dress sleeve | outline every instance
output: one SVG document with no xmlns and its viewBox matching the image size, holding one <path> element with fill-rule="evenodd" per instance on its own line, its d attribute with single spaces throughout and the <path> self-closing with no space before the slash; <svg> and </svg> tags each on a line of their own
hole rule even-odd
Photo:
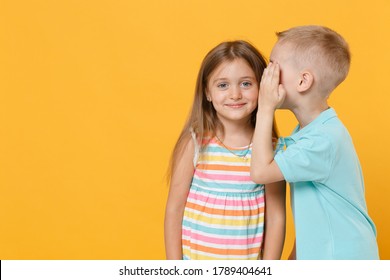
<svg viewBox="0 0 390 280">
<path fill-rule="evenodd" d="M 195 169 L 198 161 L 199 155 L 200 145 L 198 141 L 197 136 L 193 129 L 191 128 L 190 130 L 192 139 L 194 143 L 194 154 L 193 163 Z"/>
</svg>

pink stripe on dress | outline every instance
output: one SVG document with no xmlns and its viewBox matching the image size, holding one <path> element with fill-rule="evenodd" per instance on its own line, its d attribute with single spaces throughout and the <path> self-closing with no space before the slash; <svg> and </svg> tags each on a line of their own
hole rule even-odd
<svg viewBox="0 0 390 280">
<path fill-rule="evenodd" d="M 251 180 L 250 176 L 246 175 L 235 175 L 219 174 L 207 173 L 201 172 L 198 170 L 196 170 L 194 174 L 200 178 L 205 178 L 213 180 L 228 181 L 241 181 L 246 182 L 251 181 Z"/>
<path fill-rule="evenodd" d="M 182 230 L 183 236 L 191 236 L 191 239 L 205 242 L 210 243 L 216 244 L 237 245 L 245 245 L 260 244 L 262 240 L 263 239 L 262 234 L 253 238 L 235 238 L 237 239 L 229 238 L 213 237 L 201 235 L 201 234 L 194 233 L 189 230 L 184 229 Z"/>
<path fill-rule="evenodd" d="M 264 196 L 255 198 L 250 200 L 244 200 L 230 199 L 226 198 L 222 199 L 208 197 L 197 193 L 190 192 L 188 196 L 188 198 L 193 199 L 198 201 L 207 202 L 218 205 L 237 206 L 235 205 L 246 206 L 252 206 L 262 204 L 264 203 Z"/>
</svg>

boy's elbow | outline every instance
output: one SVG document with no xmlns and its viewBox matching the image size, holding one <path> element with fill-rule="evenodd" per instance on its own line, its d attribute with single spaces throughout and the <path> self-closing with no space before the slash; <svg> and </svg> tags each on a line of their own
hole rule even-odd
<svg viewBox="0 0 390 280">
<path fill-rule="evenodd" d="M 255 169 L 251 169 L 250 172 L 250 174 L 251 180 L 257 184 L 265 184 L 267 183 L 266 180 L 264 172 L 263 172 L 259 169 L 253 170 Z"/>
<path fill-rule="evenodd" d="M 257 166 L 253 165 L 251 165 L 250 170 L 250 176 L 252 181 L 258 184 L 268 184 L 277 182 L 285 180 L 284 179 L 284 177 L 277 165 L 274 161 L 268 164 L 262 164 Z"/>
<path fill-rule="evenodd" d="M 272 169 L 272 167 L 262 167 L 264 168 L 259 168 L 253 169 L 251 168 L 250 172 L 250 176 L 252 181 L 257 184 L 268 184 L 273 183 L 284 180 L 282 176 L 280 179 L 277 175 L 275 175 Z"/>
</svg>

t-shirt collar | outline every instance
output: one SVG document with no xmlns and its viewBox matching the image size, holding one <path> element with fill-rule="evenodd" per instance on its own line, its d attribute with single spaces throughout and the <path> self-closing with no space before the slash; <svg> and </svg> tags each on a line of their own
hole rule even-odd
<svg viewBox="0 0 390 280">
<path fill-rule="evenodd" d="M 328 120 L 332 118 L 337 116 L 337 115 L 334 109 L 330 107 L 322 112 L 311 122 L 307 125 L 301 129 L 300 130 L 300 125 L 298 124 L 293 131 L 290 137 L 285 137 L 287 138 L 291 138 L 291 140 L 296 141 L 296 139 L 299 139 L 301 135 L 306 133 L 316 127 L 320 124 L 324 123 Z"/>
</svg>

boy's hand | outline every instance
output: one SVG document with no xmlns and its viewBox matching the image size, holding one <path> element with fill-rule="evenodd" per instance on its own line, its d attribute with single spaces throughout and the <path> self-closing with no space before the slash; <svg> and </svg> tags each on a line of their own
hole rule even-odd
<svg viewBox="0 0 390 280">
<path fill-rule="evenodd" d="M 264 71 L 262 77 L 260 85 L 259 96 L 259 107 L 268 109 L 275 110 L 281 106 L 286 96 L 286 92 L 284 88 L 280 83 L 280 67 L 276 62 L 275 64 L 271 62 L 268 66 Z"/>
</svg>

